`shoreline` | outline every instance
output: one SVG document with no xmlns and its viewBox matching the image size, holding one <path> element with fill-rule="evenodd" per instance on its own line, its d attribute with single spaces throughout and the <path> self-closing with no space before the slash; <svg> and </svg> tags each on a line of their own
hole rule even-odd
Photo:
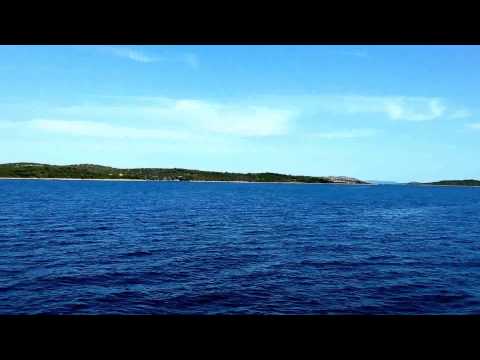
<svg viewBox="0 0 480 360">
<path fill-rule="evenodd" d="M 43 180 L 56 181 L 54 180 L 61 181 L 149 181 L 151 180 L 137 179 L 108 179 L 92 178 L 88 179 L 76 178 L 43 178 L 23 177 L 0 177 L 0 180 Z"/>
<path fill-rule="evenodd" d="M 227 183 L 250 184 L 273 184 L 320 185 L 344 185 L 367 186 L 379 186 L 379 184 L 371 183 L 364 184 L 346 183 L 322 183 L 294 182 L 295 181 L 287 182 L 261 182 L 255 181 L 233 180 L 183 180 L 185 181 L 177 180 L 159 180 L 137 179 L 113 179 L 91 178 L 86 179 L 78 178 L 44 178 L 22 177 L 0 177 L 0 180 L 29 180 L 64 181 L 101 181 L 124 182 L 172 182 L 195 183 Z M 399 184 L 405 186 L 432 187 L 457 187 L 476 188 L 480 188 L 480 186 L 470 185 L 446 185 L 424 184 Z"/>
<path fill-rule="evenodd" d="M 432 187 L 461 187 L 476 188 L 480 188 L 480 185 L 447 185 L 429 184 L 413 184 L 410 186 L 415 186 Z"/>
<path fill-rule="evenodd" d="M 309 182 L 293 182 L 295 181 L 287 182 L 265 182 L 253 181 L 231 180 L 226 181 L 218 180 L 190 180 L 188 181 L 183 181 L 186 182 L 205 182 L 210 183 L 208 182 L 217 183 L 244 183 L 249 184 L 247 183 L 262 184 L 292 184 L 319 185 L 376 185 L 374 184 L 366 184 L 344 183 L 323 183 L 317 182 L 319 183 Z"/>
<path fill-rule="evenodd" d="M 243 183 L 247 184 L 251 183 L 256 184 L 296 184 L 319 185 L 365 185 L 372 186 L 377 184 L 372 184 L 338 183 L 323 183 L 291 182 L 261 182 L 253 181 L 231 180 L 224 181 L 222 180 L 188 180 L 184 181 L 174 180 L 157 180 L 135 179 L 109 179 L 91 178 L 87 179 L 75 178 L 44 178 L 22 177 L 0 177 L 0 180 L 36 180 L 59 181 L 103 181 L 126 182 L 130 181 L 139 182 L 175 182 L 198 183 Z"/>
</svg>

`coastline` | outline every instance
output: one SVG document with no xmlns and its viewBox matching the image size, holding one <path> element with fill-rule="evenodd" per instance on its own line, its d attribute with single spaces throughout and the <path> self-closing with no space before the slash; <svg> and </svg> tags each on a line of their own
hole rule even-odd
<svg viewBox="0 0 480 360">
<path fill-rule="evenodd" d="M 250 184 L 248 183 L 257 184 L 290 184 L 323 185 L 365 185 L 372 186 L 377 184 L 372 184 L 338 183 L 323 183 L 291 182 L 261 182 L 253 181 L 231 180 L 226 181 L 218 180 L 189 180 L 185 181 L 171 180 L 157 180 L 135 179 L 109 179 L 91 178 L 87 179 L 77 178 L 43 178 L 21 177 L 0 177 L 0 180 L 36 180 L 59 181 L 103 181 L 126 182 L 130 181 L 139 182 L 176 182 L 199 183 L 239 183 Z"/>
<path fill-rule="evenodd" d="M 287 182 L 279 182 L 281 181 L 275 182 L 267 182 L 251 181 L 231 180 L 227 181 L 217 180 L 190 180 L 184 182 L 199 182 L 226 183 L 244 183 L 249 184 L 247 183 L 262 184 L 292 184 L 319 185 L 376 185 L 374 184 L 365 184 L 345 183 L 325 183 L 317 182 L 319 183 L 311 182 L 293 182 L 295 181 Z"/>
<path fill-rule="evenodd" d="M 412 186 L 416 186 L 431 187 L 461 187 L 476 188 L 480 188 L 480 186 L 478 185 L 447 185 L 429 184 L 412 184 Z"/>
<path fill-rule="evenodd" d="M 293 182 L 263 182 L 253 181 L 231 180 L 188 180 L 184 181 L 174 180 L 163 180 L 129 179 L 128 178 L 122 179 L 113 179 L 91 178 L 86 179 L 78 178 L 44 178 L 22 177 L 0 177 L 0 180 L 31 180 L 62 181 L 101 181 L 124 182 L 176 182 L 199 183 L 227 183 L 250 184 L 274 184 L 319 185 L 344 185 L 367 186 L 377 186 L 380 184 L 370 183 L 365 184 L 345 183 L 323 183 Z M 446 185 L 424 184 L 403 184 L 401 185 L 425 187 L 457 187 L 476 188 L 480 188 L 480 186 L 470 185 Z"/>
<path fill-rule="evenodd" d="M 0 180 L 43 180 L 56 181 L 54 180 L 61 181 L 122 181 L 120 182 L 129 181 L 150 181 L 152 180 L 136 179 L 107 179 L 93 178 L 89 179 L 75 178 L 44 178 L 22 177 L 0 177 Z"/>
</svg>

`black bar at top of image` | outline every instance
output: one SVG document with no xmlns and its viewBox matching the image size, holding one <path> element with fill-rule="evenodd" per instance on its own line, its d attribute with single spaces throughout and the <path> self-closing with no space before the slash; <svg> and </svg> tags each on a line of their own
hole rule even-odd
<svg viewBox="0 0 480 360">
<path fill-rule="evenodd" d="M 92 8 L 75 8 L 61 14 L 53 11 L 45 15 L 31 11 L 27 14 L 4 11 L 0 27 L 0 44 L 188 44 L 257 44 L 261 45 L 278 44 L 474 44 L 480 44 L 480 30 L 472 10 L 460 14 L 454 9 L 445 9 L 443 18 L 438 13 L 440 6 L 421 8 L 420 3 L 413 7 L 392 4 L 368 8 L 363 5 L 327 5 L 320 3 L 313 7 L 295 7 L 278 4 L 249 6 L 245 4 L 226 7 L 207 8 L 203 5 L 185 5 L 175 9 L 163 3 L 153 10 L 132 5 L 128 8 L 118 6 L 106 9 Z"/>
</svg>

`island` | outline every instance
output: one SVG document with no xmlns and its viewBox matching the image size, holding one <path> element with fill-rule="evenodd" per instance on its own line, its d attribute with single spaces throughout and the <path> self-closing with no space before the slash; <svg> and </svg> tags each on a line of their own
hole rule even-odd
<svg viewBox="0 0 480 360">
<path fill-rule="evenodd" d="M 323 176 L 319 177 L 313 176 L 288 175 L 270 172 L 254 173 L 239 173 L 195 170 L 178 168 L 136 168 L 124 169 L 91 164 L 63 165 L 54 165 L 35 163 L 22 162 L 16 163 L 0 164 L 0 178 L 9 179 L 67 179 L 130 180 L 171 181 L 210 181 L 243 182 L 254 182 L 309 183 L 342 184 L 370 184 L 367 182 L 354 178 L 342 176 Z"/>
<path fill-rule="evenodd" d="M 480 186 L 480 180 L 471 179 L 467 179 L 465 180 L 445 180 L 433 182 L 425 183 L 414 183 L 417 185 L 427 185 L 448 186 Z"/>
</svg>

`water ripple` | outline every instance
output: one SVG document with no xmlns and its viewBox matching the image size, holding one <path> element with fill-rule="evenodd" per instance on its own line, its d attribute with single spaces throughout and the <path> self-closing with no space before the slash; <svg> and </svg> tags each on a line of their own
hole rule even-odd
<svg viewBox="0 0 480 360">
<path fill-rule="evenodd" d="M 480 313 L 480 189 L 395 186 L 360 186 L 191 183 L 146 183 L 17 181 L 2 180 L 0 184 L 2 203 L 0 210 L 0 314 L 373 314 L 413 314 Z"/>
</svg>

